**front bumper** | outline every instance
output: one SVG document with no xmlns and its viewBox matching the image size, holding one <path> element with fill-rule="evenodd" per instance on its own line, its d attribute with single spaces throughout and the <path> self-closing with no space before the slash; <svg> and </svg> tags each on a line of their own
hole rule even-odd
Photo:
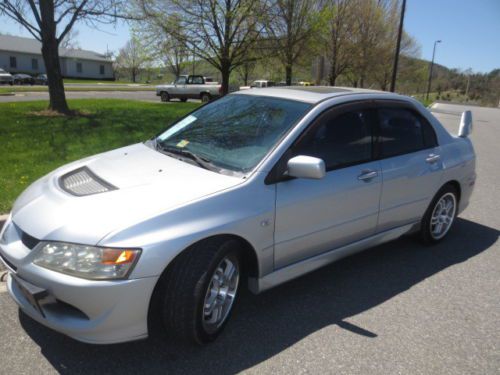
<svg viewBox="0 0 500 375">
<path fill-rule="evenodd" d="M 24 247 L 21 241 L 16 241 L 8 244 L 0 244 L 0 258 L 10 272 L 7 282 L 7 287 L 11 296 L 24 312 L 38 322 L 46 326 L 82 342 L 98 344 L 109 344 L 146 338 L 148 334 L 148 311 L 150 298 L 159 277 L 153 277 L 113 281 L 98 281 L 88 280 L 66 275 L 36 266 L 31 261 L 30 253 L 24 257 L 15 256 L 19 254 L 25 254 L 30 251 Z M 34 308 L 11 274 L 15 274 L 21 280 L 46 291 L 44 298 L 38 301 L 41 312 Z"/>
</svg>

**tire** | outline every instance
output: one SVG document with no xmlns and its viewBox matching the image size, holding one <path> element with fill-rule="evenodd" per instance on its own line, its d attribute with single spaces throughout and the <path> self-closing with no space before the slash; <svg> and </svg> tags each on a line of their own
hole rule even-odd
<svg viewBox="0 0 500 375">
<path fill-rule="evenodd" d="M 187 102 L 187 98 L 180 98 L 180 101 L 183 102 Z"/>
<path fill-rule="evenodd" d="M 209 93 L 202 93 L 200 97 L 202 103 L 208 103 L 211 99 L 211 97 Z"/>
<path fill-rule="evenodd" d="M 458 197 L 458 193 L 455 187 L 449 184 L 447 184 L 440 189 L 431 202 L 421 222 L 420 237 L 423 243 L 428 245 L 437 243 L 443 240 L 449 232 L 454 223 L 457 214 L 459 201 Z"/>
<path fill-rule="evenodd" d="M 170 97 L 168 93 L 166 92 L 161 92 L 160 95 L 161 101 L 164 102 L 168 102 L 170 101 Z"/>
<path fill-rule="evenodd" d="M 234 240 L 208 239 L 192 246 L 179 255 L 161 278 L 157 295 L 159 299 L 160 317 L 167 334 L 188 342 L 202 344 L 214 341 L 224 328 L 229 319 L 236 300 L 241 278 L 241 265 L 238 242 Z M 219 288 L 216 284 L 221 278 L 215 278 L 230 270 L 229 261 L 235 269 L 231 281 Z M 211 300 L 214 307 L 212 315 L 205 307 Z M 220 305 L 221 319 L 213 322 L 216 317 L 215 312 L 219 310 Z"/>
</svg>

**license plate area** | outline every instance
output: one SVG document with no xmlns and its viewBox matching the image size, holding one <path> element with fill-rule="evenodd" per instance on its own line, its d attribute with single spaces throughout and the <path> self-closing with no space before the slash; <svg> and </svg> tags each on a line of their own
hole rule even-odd
<svg viewBox="0 0 500 375">
<path fill-rule="evenodd" d="M 45 317 L 43 310 L 41 309 L 39 301 L 43 299 L 49 295 L 46 290 L 29 283 L 18 276 L 11 273 L 12 280 L 20 291 L 23 296 L 34 309 L 41 315 Z"/>
</svg>

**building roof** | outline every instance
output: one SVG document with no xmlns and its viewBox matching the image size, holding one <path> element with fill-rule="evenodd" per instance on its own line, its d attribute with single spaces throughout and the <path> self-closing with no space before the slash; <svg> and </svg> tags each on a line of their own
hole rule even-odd
<svg viewBox="0 0 500 375">
<path fill-rule="evenodd" d="M 38 40 L 29 38 L 7 35 L 0 35 L 0 51 L 4 51 L 34 54 L 41 54 L 41 44 Z M 105 62 L 110 62 L 110 59 L 99 53 L 93 51 L 78 49 L 71 49 L 59 48 L 59 53 L 60 57 Z"/>
<path fill-rule="evenodd" d="M 346 87 L 316 86 L 289 86 L 285 87 L 254 88 L 238 91 L 237 94 L 264 96 L 275 97 L 311 103 L 316 103 L 329 98 L 349 94 L 377 94 L 392 98 L 401 97 L 400 95 L 377 90 L 365 89 Z"/>
</svg>

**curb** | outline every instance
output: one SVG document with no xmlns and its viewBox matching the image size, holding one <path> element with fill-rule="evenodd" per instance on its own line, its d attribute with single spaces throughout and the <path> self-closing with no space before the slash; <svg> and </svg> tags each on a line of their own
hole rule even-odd
<svg viewBox="0 0 500 375">
<path fill-rule="evenodd" d="M 0 231 L 3 227 L 3 226 L 9 215 L 0 215 Z M 0 273 L 4 273 L 2 272 L 6 270 L 5 269 L 1 261 L 0 262 Z M 0 284 L 0 292 L 2 292 L 2 284 Z"/>
</svg>

